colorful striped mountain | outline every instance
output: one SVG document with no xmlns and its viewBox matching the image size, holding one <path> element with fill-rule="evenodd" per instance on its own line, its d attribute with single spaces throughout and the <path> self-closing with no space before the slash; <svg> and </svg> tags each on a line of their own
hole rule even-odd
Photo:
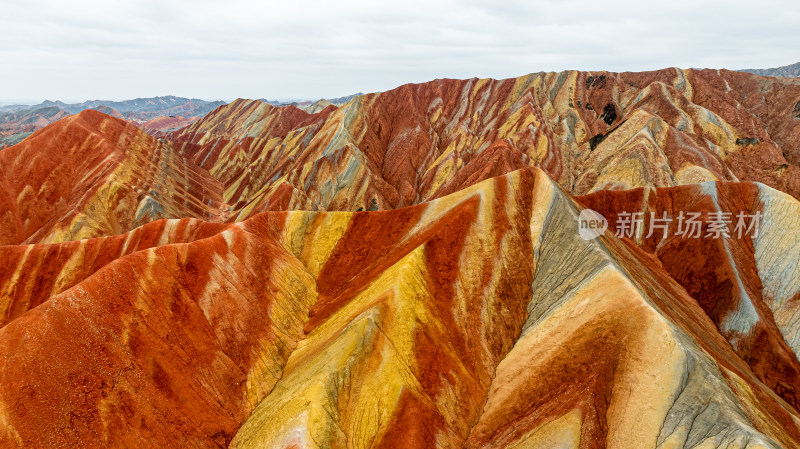
<svg viewBox="0 0 800 449">
<path fill-rule="evenodd" d="M 644 73 L 544 73 L 506 80 L 439 80 L 360 97 L 311 113 L 292 106 L 277 107 L 258 101 L 238 100 L 181 129 L 152 137 L 134 125 L 93 110 L 66 117 L 0 153 L 0 382 L 0 447 L 395 448 L 800 448 L 800 82 L 727 71 L 667 70 Z M 583 232 L 582 210 L 594 210 L 609 226 L 590 238 Z M 687 236 L 680 216 L 696 217 L 703 226 L 698 236 Z M 735 230 L 740 215 L 759 226 Z M 712 222 L 727 217 L 729 226 L 715 234 Z M 625 230 L 626 216 L 640 226 Z"/>
</svg>

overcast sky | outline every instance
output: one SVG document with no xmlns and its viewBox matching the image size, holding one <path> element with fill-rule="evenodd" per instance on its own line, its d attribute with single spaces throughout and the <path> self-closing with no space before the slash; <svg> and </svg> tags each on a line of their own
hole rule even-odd
<svg viewBox="0 0 800 449">
<path fill-rule="evenodd" d="M 625 71 L 668 67 L 765 68 L 800 62 L 800 2 L 796 0 L 721 1 L 717 0 L 674 0 L 666 2 L 582 0 L 540 1 L 507 1 L 498 6 L 489 1 L 457 0 L 440 2 L 407 0 L 390 5 L 373 1 L 227 1 L 177 0 L 94 1 L 2 0 L 0 7 L 0 102 L 37 102 L 43 100 L 123 99 L 171 94 L 205 99 L 264 98 L 274 99 L 336 97 L 358 92 L 383 91 L 408 82 L 420 82 L 438 78 L 511 77 L 533 72 L 571 69 Z"/>
</svg>

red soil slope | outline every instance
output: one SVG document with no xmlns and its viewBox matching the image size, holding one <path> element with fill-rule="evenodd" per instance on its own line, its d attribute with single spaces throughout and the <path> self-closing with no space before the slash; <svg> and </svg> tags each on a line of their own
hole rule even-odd
<svg viewBox="0 0 800 449">
<path fill-rule="evenodd" d="M 335 110 L 331 107 L 318 114 L 308 114 L 296 108 L 275 108 L 257 101 L 238 100 L 213 112 L 194 124 L 171 134 L 172 144 L 225 185 L 225 199 L 242 218 L 259 211 L 280 208 L 342 210 L 368 209 L 372 204 L 384 209 L 416 204 L 459 189 L 486 177 L 537 164 L 569 192 L 580 195 L 603 189 L 627 189 L 644 186 L 671 186 L 714 180 L 759 181 L 800 198 L 800 138 L 800 80 L 766 78 L 741 72 L 670 69 L 639 73 L 577 72 L 543 73 L 505 80 L 442 80 L 402 86 L 387 92 L 358 96 Z"/>
<path fill-rule="evenodd" d="M 761 237 L 740 243 L 691 243 L 618 240 L 611 231 L 593 242 L 578 238 L 578 205 L 540 170 L 524 170 L 494 178 L 429 203 L 394 211 L 349 213 L 277 212 L 259 214 L 242 223 L 228 225 L 190 220 L 154 222 L 123 236 L 57 244 L 0 247 L 1 257 L 14 262 L 0 277 L 0 292 L 12 302 L 0 332 L 0 441 L 8 447 L 168 447 L 176 441 L 187 447 L 345 447 L 348 440 L 356 447 L 652 447 L 664 443 L 693 446 L 731 441 L 758 447 L 794 447 L 800 443 L 800 424 L 794 395 L 796 356 L 780 339 L 793 343 L 797 321 L 777 319 L 798 298 L 793 284 L 777 285 L 785 272 L 769 255 L 800 241 L 800 232 L 782 233 L 777 225 L 800 217 L 800 203 L 785 194 L 751 184 L 711 184 L 650 191 L 609 192 L 578 198 L 608 215 L 646 206 L 656 210 L 740 208 L 765 215 Z M 720 294 L 721 279 L 740 279 L 746 290 Z M 717 258 L 723 265 L 685 263 L 700 254 Z M 742 306 L 746 293 L 755 313 Z M 709 252 L 720 244 L 726 254 Z"/>
<path fill-rule="evenodd" d="M 463 448 L 800 448 L 800 81 L 763 78 L 745 73 L 672 69 L 645 73 L 544 73 L 506 80 L 440 80 L 352 98 L 348 103 L 314 112 L 245 100 L 234 102 L 159 140 L 130 123 L 91 110 L 63 119 L 0 152 L 0 274 L 0 447 Z M 677 220 L 650 235 L 651 212 L 656 217 L 696 213 L 703 224 L 700 238 L 679 237 Z M 587 207 L 607 217 L 610 229 L 595 239 L 582 239 L 578 216 Z M 644 232 L 615 237 L 623 213 L 642 213 Z M 737 213 L 760 216 L 759 233 L 734 235 Z M 706 236 L 715 213 L 732 218 L 728 236 Z"/>
<path fill-rule="evenodd" d="M 162 116 L 137 124 L 146 132 L 155 136 L 160 136 L 161 133 L 178 130 L 178 129 L 183 128 L 198 120 L 200 117 L 165 116 Z"/>
<path fill-rule="evenodd" d="M 139 225 L 159 218 L 180 217 L 212 218 L 220 214 L 220 185 L 206 173 L 133 125 L 91 110 L 74 115 L 35 133 L 23 142 L 0 152 L 0 244 L 57 241 L 123 233 Z"/>
</svg>

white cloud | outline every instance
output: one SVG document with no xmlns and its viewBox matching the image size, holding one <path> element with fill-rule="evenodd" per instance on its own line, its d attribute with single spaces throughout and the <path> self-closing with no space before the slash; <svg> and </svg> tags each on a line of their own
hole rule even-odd
<svg viewBox="0 0 800 449">
<path fill-rule="evenodd" d="M 1 100 L 14 100 L 124 98 L 170 94 L 206 98 L 264 97 L 273 98 L 337 96 L 362 91 L 385 90 L 407 82 L 419 82 L 442 77 L 509 77 L 542 70 L 646 70 L 670 66 L 730 68 L 771 67 L 800 61 L 800 5 L 791 0 L 729 1 L 703 0 L 659 2 L 579 0 L 490 3 L 476 0 L 408 1 L 389 4 L 364 1 L 178 1 L 162 2 L 151 0 L 97 1 L 5 0 L 0 8 Z"/>
</svg>

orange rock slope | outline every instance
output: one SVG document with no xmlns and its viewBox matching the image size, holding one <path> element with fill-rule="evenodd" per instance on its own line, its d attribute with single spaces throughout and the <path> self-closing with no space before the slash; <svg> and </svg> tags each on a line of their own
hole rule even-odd
<svg viewBox="0 0 800 449">
<path fill-rule="evenodd" d="M 69 117 L 35 133 L 21 143 L 0 152 L 0 244 L 36 243 L 71 240 L 124 233 L 137 226 L 159 218 L 181 217 L 214 218 L 221 216 L 221 185 L 203 170 L 161 142 L 149 136 L 133 125 L 92 110 L 87 110 Z"/>
<path fill-rule="evenodd" d="M 366 210 L 371 206 L 386 209 L 411 205 L 442 196 L 474 181 L 529 166 L 540 166 L 567 191 L 580 195 L 603 189 L 627 189 L 645 186 L 671 186 L 715 180 L 758 181 L 800 198 L 800 79 L 777 79 L 730 71 L 672 69 L 643 73 L 571 72 L 534 74 L 514 79 L 439 80 L 356 97 L 337 109 L 331 106 L 314 115 L 292 107 L 276 108 L 257 101 L 237 100 L 167 138 L 177 148 L 223 183 L 224 197 L 241 219 L 261 210 L 289 209 Z"/>
<path fill-rule="evenodd" d="M 587 241 L 578 237 L 578 211 L 596 196 L 574 200 L 540 170 L 523 170 L 488 180 L 432 202 L 387 212 L 266 212 L 236 224 L 207 224 L 194 220 L 158 221 L 125 235 L 61 244 L 1 247 L 0 251 L 9 263 L 0 280 L 8 307 L 0 334 L 0 389 L 3 445 L 26 447 L 172 447 L 179 440 L 181 447 L 714 447 L 796 447 L 800 442 L 800 419 L 795 408 L 795 308 L 797 263 L 769 256 L 800 241 L 796 228 L 788 232 L 779 225 L 800 217 L 800 203 L 784 193 L 751 184 L 713 184 L 652 191 L 643 204 L 641 191 L 616 193 L 606 204 L 617 210 L 661 206 L 666 201 L 707 210 L 715 204 L 742 204 L 765 215 L 761 236 L 738 249 L 728 242 L 732 259 L 719 258 L 722 268 L 698 263 L 688 279 L 679 275 L 700 247 L 667 242 L 680 257 L 611 234 Z M 761 290 L 727 295 L 691 296 L 698 282 L 712 283 L 717 275 Z M 758 272 L 732 276 L 724 270 L 749 270 Z"/>
<path fill-rule="evenodd" d="M 123 121 L 90 110 L 61 121 L 0 152 L 0 302 L 0 447 L 461 448 L 800 448 L 800 203 L 797 198 L 797 127 L 790 110 L 799 99 L 795 82 L 729 72 L 666 71 L 640 74 L 539 74 L 512 80 L 439 81 L 363 96 L 313 114 L 298 109 L 237 100 L 162 141 Z M 707 237 L 714 216 L 741 213 L 761 218 L 758 232 Z M 676 221 L 651 234 L 646 231 L 654 217 L 698 214 L 702 237 L 679 236 Z M 578 218 L 585 207 L 605 216 L 610 228 L 595 239 L 583 239 Z M 626 233 L 623 217 L 641 213 L 641 229 Z"/>
<path fill-rule="evenodd" d="M 157 136 L 163 133 L 180 129 L 189 125 L 201 117 L 164 116 L 160 116 L 143 122 L 138 125 L 149 134 Z"/>
</svg>

